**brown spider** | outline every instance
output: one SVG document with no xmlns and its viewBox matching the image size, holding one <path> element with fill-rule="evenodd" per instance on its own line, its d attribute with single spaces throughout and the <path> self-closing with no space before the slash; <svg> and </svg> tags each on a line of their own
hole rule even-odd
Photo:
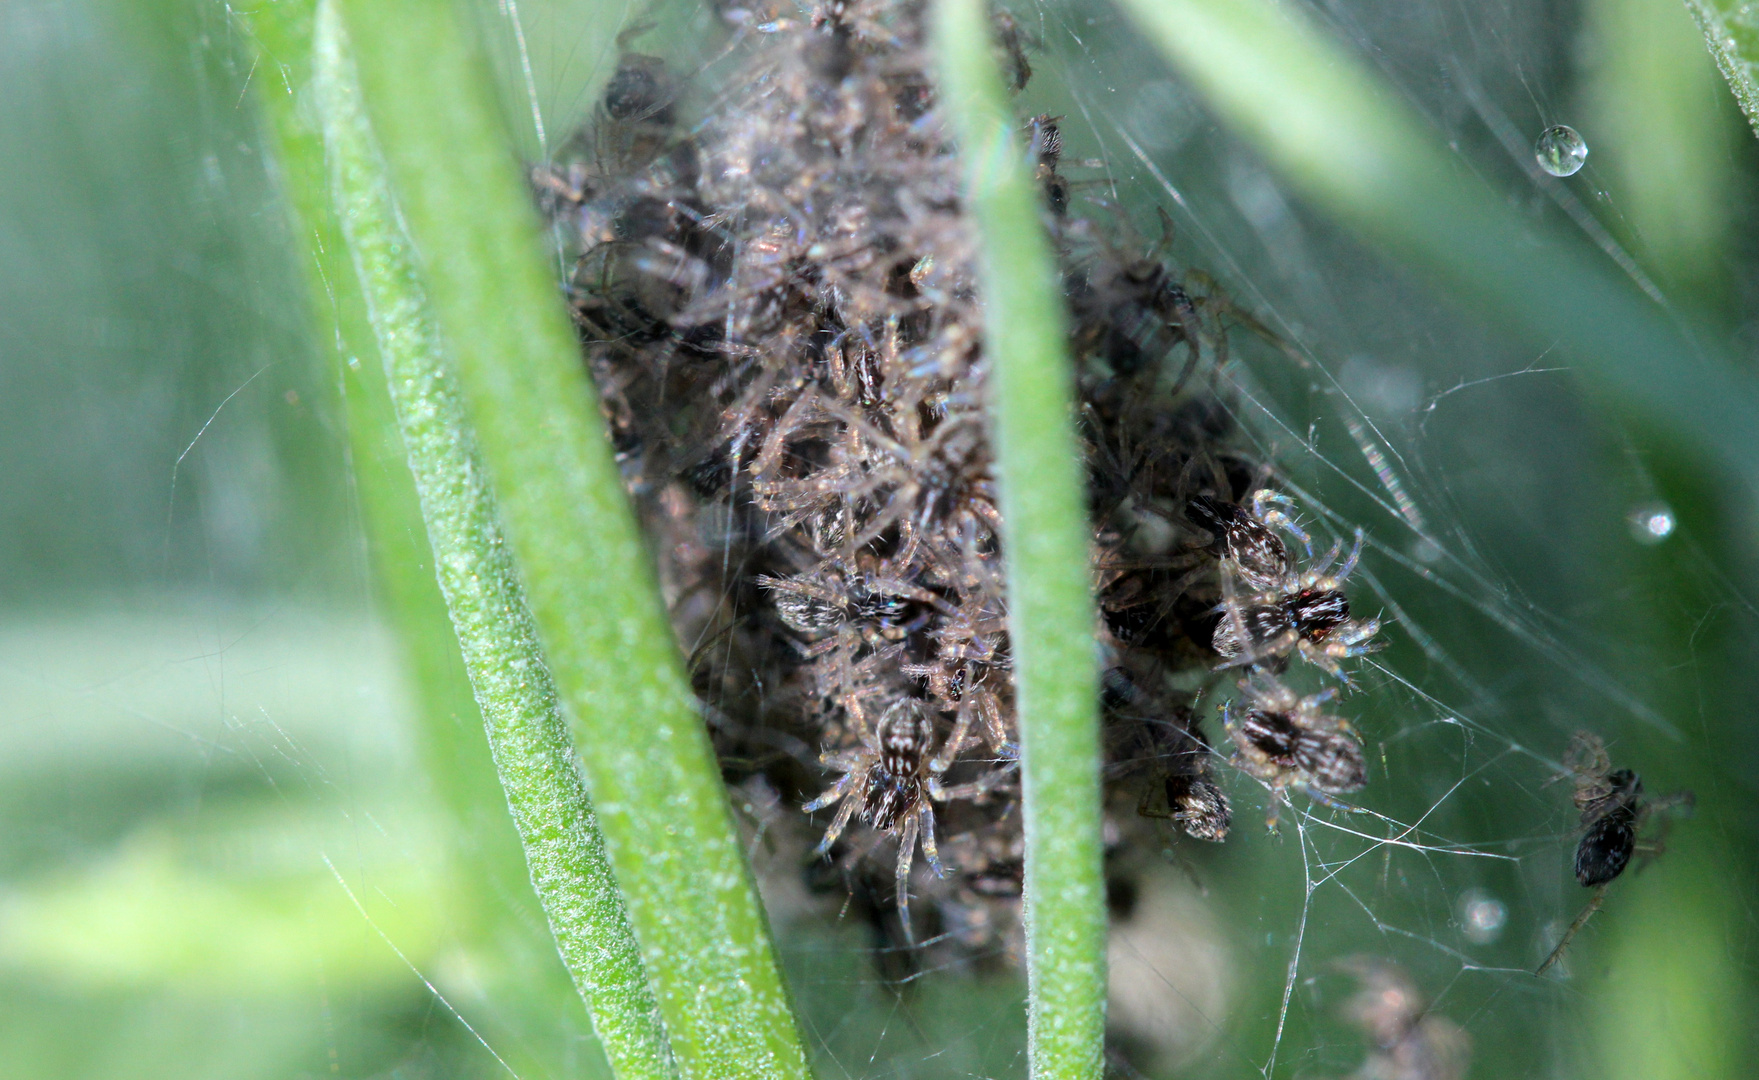
<svg viewBox="0 0 1759 1080">
<path fill-rule="evenodd" d="M 1102 682 L 1106 707 L 1118 722 L 1113 728 L 1123 734 L 1108 771 L 1108 779 L 1146 771 L 1149 777 L 1136 806 L 1139 817 L 1170 819 L 1190 837 L 1211 842 L 1223 842 L 1231 825 L 1231 807 L 1224 791 L 1215 783 L 1211 767 L 1211 748 L 1196 717 L 1186 708 L 1158 702 L 1140 686 L 1128 668 L 1114 667 L 1105 671 Z M 1164 807 L 1157 804 L 1156 793 L 1164 796 Z"/>
<path fill-rule="evenodd" d="M 1185 510 L 1185 518 L 1212 534 L 1217 555 L 1229 565 L 1236 581 L 1254 592 L 1276 592 L 1293 572 L 1293 562 L 1285 545 L 1273 529 L 1282 528 L 1308 545 L 1311 540 L 1278 505 L 1289 505 L 1293 500 L 1266 487 L 1253 492 L 1247 505 L 1236 504 L 1205 495 L 1198 495 L 1189 501 Z"/>
<path fill-rule="evenodd" d="M 1223 706 L 1224 724 L 1236 747 L 1231 763 L 1271 788 L 1272 798 L 1267 824 L 1273 831 L 1288 789 L 1294 788 L 1330 808 L 1351 809 L 1331 797 L 1363 788 L 1367 778 L 1362 750 L 1346 720 L 1321 711 L 1333 694 L 1329 691 L 1303 697 L 1265 674 L 1240 684 L 1249 704 L 1237 717 L 1229 706 Z"/>
<path fill-rule="evenodd" d="M 1286 497 L 1262 490 L 1253 494 L 1251 509 L 1202 497 L 1189 503 L 1186 515 L 1215 534 L 1222 553 L 1222 616 L 1211 642 L 1226 667 L 1267 665 L 1279 670 L 1283 659 L 1295 652 L 1347 685 L 1351 682 L 1338 662 L 1377 650 L 1382 644 L 1372 640 L 1380 630 L 1380 619 L 1354 620 L 1342 585 L 1358 563 L 1364 537 L 1359 529 L 1349 555 L 1333 570 L 1342 548 L 1339 543 L 1308 569 L 1297 571 L 1270 526 L 1276 525 L 1301 538 L 1313 557 L 1305 535 L 1283 512 L 1268 505 L 1287 502 Z"/>
<path fill-rule="evenodd" d="M 931 759 L 935 727 L 917 698 L 900 698 L 871 726 L 856 701 L 850 711 L 861 740 L 860 746 L 822 754 L 821 763 L 843 773 L 834 785 L 802 808 L 808 813 L 842 802 L 815 853 L 825 856 L 856 815 L 878 831 L 897 837 L 899 844 L 896 873 L 898 911 L 908 940 L 910 932 L 908 877 L 919 840 L 927 863 L 938 878 L 946 873 L 938 857 L 933 802 L 982 798 L 1014 768 L 1012 762 L 975 781 L 948 787 L 939 782 L 953 752 Z"/>
</svg>

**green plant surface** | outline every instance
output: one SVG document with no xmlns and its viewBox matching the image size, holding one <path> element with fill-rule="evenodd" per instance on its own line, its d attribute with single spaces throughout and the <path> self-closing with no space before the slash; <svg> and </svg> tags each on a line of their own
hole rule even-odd
<svg viewBox="0 0 1759 1080">
<path fill-rule="evenodd" d="M 1736 0 L 1685 0 L 1686 6 L 1698 22 L 1710 51 L 1742 110 L 1759 134 L 1759 7 Z"/>
<path fill-rule="evenodd" d="M 532 884 L 521 841 L 511 819 L 445 602 L 433 573 L 433 557 L 376 343 L 339 221 L 331 210 L 324 141 L 313 109 L 299 106 L 313 99 L 313 31 L 317 4 L 307 0 L 270 6 L 232 16 L 249 45 L 249 56 L 271 76 L 252 83 L 294 236 L 307 270 L 313 340 L 327 357 L 342 399 L 354 498 L 372 560 L 376 607 L 392 626 L 397 656 L 411 701 L 414 735 L 424 774 L 447 814 L 434 824 L 444 831 L 445 843 L 428 848 L 440 865 L 429 887 L 441 893 L 446 925 L 469 951 L 491 1009 L 466 1008 L 466 1020 L 517 1071 L 553 1071 L 577 1053 L 589 1024 Z M 398 947 L 426 962 L 437 946 L 398 936 Z M 591 1060 L 589 1070 L 600 1073 L 605 1064 Z M 332 875 L 326 884 L 342 898 Z"/>
<path fill-rule="evenodd" d="M 457 381 L 442 352 L 439 338 L 363 108 L 347 45 L 334 5 L 320 2 L 314 38 L 317 99 L 331 171 L 331 190 L 376 335 L 432 546 L 435 570 L 457 633 L 512 815 L 525 847 L 533 884 L 542 900 L 559 948 L 586 1002 L 614 1072 L 622 1078 L 675 1076 L 645 969 L 574 757 L 569 735 L 464 413 Z"/>
<path fill-rule="evenodd" d="M 1588 41 L 1582 119 L 1574 121 L 1592 149 L 1590 161 L 1619 193 L 1619 236 L 1647 269 L 1658 275 L 1669 299 L 1701 317 L 1726 305 L 1729 292 L 1728 269 L 1738 205 L 1731 191 L 1730 148 L 1739 136 L 1735 110 L 1725 107 L 1720 78 L 1691 16 L 1676 6 L 1639 0 L 1595 0 L 1584 8 L 1584 37 Z"/>
<path fill-rule="evenodd" d="M 1073 382 L 1057 267 L 1041 221 L 1043 202 L 1025 163 L 1026 151 L 1003 93 L 984 4 L 977 0 L 939 0 L 935 25 L 944 106 L 965 160 L 965 192 L 978 233 L 985 348 L 991 363 L 991 410 L 1008 582 L 1008 619 L 1022 747 L 1030 1068 L 1033 1077 L 1084 1080 L 1102 1074 L 1106 983 L 1106 917 L 1101 844 L 1097 661 L 1081 456 L 1073 428 Z"/>
<path fill-rule="evenodd" d="M 1759 390 L 1717 350 L 1689 336 L 1601 256 L 1537 232 L 1451 158 L 1439 137 L 1396 96 L 1292 7 L 1259 0 L 1123 0 L 1123 6 L 1167 59 L 1193 81 L 1219 115 L 1244 136 L 1306 197 L 1359 232 L 1425 268 L 1455 295 L 1500 318 L 1540 348 L 1555 348 L 1632 414 L 1719 465 L 1754 494 L 1759 488 Z"/>
<path fill-rule="evenodd" d="M 464 407 L 497 496 L 503 521 L 581 758 L 605 838 L 680 1069 L 686 1076 L 805 1076 L 805 1058 L 750 875 L 738 845 L 715 758 L 684 676 L 569 328 L 541 258 L 541 243 L 482 69 L 451 7 L 383 0 L 340 7 L 356 49 L 367 115 L 384 153 L 417 272 L 431 300 L 438 337 L 459 372 Z"/>
</svg>

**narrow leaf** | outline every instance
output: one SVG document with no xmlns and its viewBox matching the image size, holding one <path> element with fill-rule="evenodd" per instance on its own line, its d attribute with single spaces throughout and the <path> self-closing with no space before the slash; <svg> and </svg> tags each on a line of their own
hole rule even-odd
<svg viewBox="0 0 1759 1080">
<path fill-rule="evenodd" d="M 1685 0 L 1686 5 L 1698 22 L 1710 51 L 1750 123 L 1759 134 L 1759 9 L 1749 3 L 1738 3 L 1733 0 Z"/>
<path fill-rule="evenodd" d="M 1042 201 L 1026 165 L 1026 146 L 1007 107 L 982 0 L 939 0 L 936 30 L 943 103 L 966 163 L 966 198 L 978 228 L 985 350 L 993 366 L 990 401 L 1008 583 L 1008 614 L 1021 738 L 1026 861 L 1025 894 L 1028 947 L 1030 1064 L 1033 1077 L 1084 1080 L 1102 1075 L 1106 980 L 1097 709 L 1098 693 L 1089 543 L 1081 452 L 1073 429 L 1074 387 L 1056 263 L 1042 223 Z"/>
<path fill-rule="evenodd" d="M 356 48 L 364 105 L 383 151 L 410 240 L 409 253 L 428 295 L 446 354 L 456 364 L 465 409 L 498 500 L 500 513 L 586 774 L 605 839 L 680 1070 L 690 1077 L 805 1077 L 806 1062 L 756 892 L 736 836 L 717 762 L 682 668 L 575 342 L 545 262 L 535 220 L 483 64 L 452 5 L 403 0 L 354 0 L 340 5 Z"/>
<path fill-rule="evenodd" d="M 424 288 L 409 256 L 409 249 L 360 98 L 357 81 L 333 4 L 319 5 L 314 45 L 316 84 L 336 206 L 379 346 L 434 556 L 435 570 L 459 641 L 513 818 L 524 843 L 529 869 L 563 957 L 587 1005 L 614 1072 L 623 1079 L 675 1076 L 656 1004 L 574 757 L 569 737 L 463 409 L 456 379 L 445 360 Z"/>
</svg>

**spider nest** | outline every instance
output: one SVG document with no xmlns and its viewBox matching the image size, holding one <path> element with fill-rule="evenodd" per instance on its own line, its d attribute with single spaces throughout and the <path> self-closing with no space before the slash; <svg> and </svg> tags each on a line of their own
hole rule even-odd
<svg viewBox="0 0 1759 1080">
<path fill-rule="evenodd" d="M 719 87 L 686 86 L 623 35 L 621 61 L 593 118 L 533 183 L 572 260 L 566 288 L 626 482 L 653 546 L 670 612 L 731 785 L 772 793 L 766 827 L 832 900 L 855 897 L 889 938 L 927 940 L 962 957 L 1018 955 L 1021 866 L 1018 753 L 1001 530 L 985 401 L 991 360 L 983 349 L 972 227 L 960 197 L 959 164 L 939 114 L 919 2 L 831 0 L 803 16 L 723 4 L 734 70 Z M 1303 535 L 1276 495 L 1252 496 L 1265 469 L 1243 453 L 1216 375 L 1227 358 L 1226 325 L 1246 320 L 1200 274 L 1176 272 L 1158 244 L 1135 237 L 1100 187 L 1065 178 L 1058 119 L 1022 118 L 1019 149 L 1035 163 L 1064 277 L 1089 474 L 1094 584 L 1103 618 L 1109 843 L 1123 848 L 1173 823 L 1193 838 L 1223 840 L 1231 817 L 1190 692 L 1219 663 L 1273 670 L 1297 654 L 1333 673 L 1373 635 L 1374 624 L 1351 622 L 1339 588 L 1355 559 L 1299 570 L 1275 530 Z M 1018 27 L 1003 13 L 996 34 L 1017 88 L 1031 76 Z M 1256 556 L 1234 547 L 1218 516 L 1260 533 Z M 1289 763 L 1276 789 L 1340 790 L 1344 785 L 1304 781 Z M 1285 710 L 1297 725 L 1322 715 L 1297 702 Z M 713 103 L 683 118 L 706 91 Z"/>
</svg>

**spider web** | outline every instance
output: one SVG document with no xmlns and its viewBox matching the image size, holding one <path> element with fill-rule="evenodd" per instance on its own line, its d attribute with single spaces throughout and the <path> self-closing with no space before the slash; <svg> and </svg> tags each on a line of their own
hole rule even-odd
<svg viewBox="0 0 1759 1080">
<path fill-rule="evenodd" d="M 455 822 L 439 805 L 400 656 L 361 601 L 373 584 L 333 396 L 354 355 L 340 338 L 302 345 L 293 258 L 244 96 L 275 73 L 246 64 L 222 4 L 190 0 L 159 30 L 94 0 L 89 6 L 21 3 L 0 17 L 10 122 L 87 133 L 94 148 L 26 195 L 1 183 L 0 275 L 10 408 L 0 456 L 15 463 L 0 510 L 13 567 L 0 610 L 0 836 L 0 1058 L 21 1076 L 598 1076 L 604 1067 L 531 899 L 498 879 L 457 903 L 456 854 L 506 841 L 505 822 Z M 1237 330 L 1221 383 L 1257 458 L 1272 465 L 1319 549 L 1366 534 L 1351 602 L 1386 619 L 1388 650 L 1354 663 L 1359 688 L 1333 703 L 1362 737 L 1370 780 L 1342 812 L 1294 796 L 1277 837 L 1262 830 L 1269 794 L 1225 763 L 1216 772 L 1235 804 L 1235 831 L 1219 846 L 1161 831 L 1159 850 L 1136 851 L 1111 934 L 1113 1069 L 1119 1076 L 1445 1077 L 1443 1070 L 1391 1072 L 1393 1052 L 1364 1032 L 1362 986 L 1402 991 L 1439 1026 L 1411 1028 L 1439 1047 L 1454 1028 L 1469 1037 L 1473 1075 L 1599 1075 L 1608 986 L 1643 977 L 1630 958 L 1641 896 L 1680 878 L 1697 852 L 1751 852 L 1756 741 L 1725 724 L 1753 691 L 1754 605 L 1692 534 L 1632 531 L 1661 509 L 1649 456 L 1585 402 L 1564 349 L 1524 343 L 1336 231 L 1215 122 L 1108 7 L 1012 4 L 1037 41 L 1020 112 L 1061 114 L 1076 208 L 1152 246 L 1159 207 L 1175 220 L 1174 265 L 1210 274 L 1288 348 Z M 1587 242 L 1685 320 L 1687 284 L 1603 151 L 1582 43 L 1596 11 L 1513 3 L 1418 5 L 1324 4 L 1325 24 L 1423 113 L 1469 168 L 1538 222 Z M 926 963 L 803 878 L 776 830 L 800 826 L 799 809 L 754 786 L 737 796 L 820 1077 L 1025 1076 L 1024 984 L 1004 953 Z M 618 49 L 598 27 L 657 24 L 638 44 L 713 82 L 728 60 L 691 4 L 483 0 L 475 8 L 501 71 L 520 156 L 538 161 L 588 113 Z M 1577 824 L 1561 762 L 1571 731 L 1592 730 L 1658 794 L 1683 786 L 1733 793 L 1673 833 L 1671 855 L 1619 881 L 1558 970 L 1531 975 L 1589 896 L 1569 875 Z M 1593 151 L 1583 173 L 1562 182 L 1533 174 L 1531 137 L 1559 121 L 1580 127 Z M 1718 942 L 1737 997 L 1752 968 L 1751 929 Z M 1759 923 L 1751 879 L 1727 884 L 1739 926 Z M 1218 675 L 1201 699 L 1211 735 L 1234 681 Z M 1727 154 L 1703 166 L 1750 182 L 1754 162 Z M 182 79 L 155 112 L 136 93 Z M 1297 664 L 1287 679 L 1305 694 L 1324 682 Z M 92 95 L 112 104 L 113 122 L 88 116 Z M 1745 249 L 1728 254 L 1736 276 L 1757 263 Z"/>
</svg>

